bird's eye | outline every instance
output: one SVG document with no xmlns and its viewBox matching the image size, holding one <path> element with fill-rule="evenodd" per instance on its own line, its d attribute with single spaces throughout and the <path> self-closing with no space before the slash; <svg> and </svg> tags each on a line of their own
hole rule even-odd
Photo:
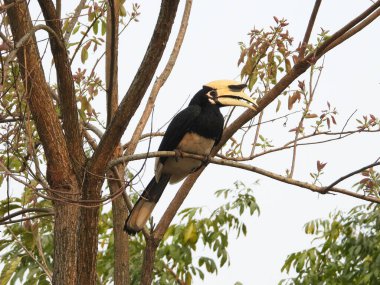
<svg viewBox="0 0 380 285">
<path fill-rule="evenodd" d="M 212 97 L 216 97 L 217 96 L 217 92 L 215 90 L 211 90 L 209 93 Z"/>
</svg>

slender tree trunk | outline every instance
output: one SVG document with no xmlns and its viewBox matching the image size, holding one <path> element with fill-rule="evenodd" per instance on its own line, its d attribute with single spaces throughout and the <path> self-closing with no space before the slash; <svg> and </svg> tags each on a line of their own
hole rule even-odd
<svg viewBox="0 0 380 285">
<path fill-rule="evenodd" d="M 160 12 L 153 35 L 143 60 L 127 92 L 114 115 L 107 128 L 86 168 L 87 173 L 83 182 L 83 199 L 88 200 L 95 200 L 100 198 L 100 193 L 104 180 L 104 176 L 106 172 L 107 164 L 114 154 L 120 142 L 122 136 L 141 101 L 153 77 L 165 49 L 175 17 L 179 0 L 162 0 Z M 81 248 L 78 254 L 78 284 L 82 284 L 91 285 L 96 284 L 96 261 L 98 241 L 98 231 L 99 207 L 92 208 L 81 208 L 79 222 L 79 248 Z M 82 250 L 82 246 L 87 248 Z"/>
<path fill-rule="evenodd" d="M 80 207 L 80 214 L 78 232 L 78 281 L 78 285 L 86 284 L 91 285 L 95 285 L 97 276 L 96 271 L 96 258 L 98 250 L 98 232 L 99 210 L 99 205 L 96 203 L 92 204 L 87 204 L 88 207 Z M 103 178 L 94 188 L 84 186 L 82 198 L 84 200 L 99 200 L 101 196 L 100 194 L 100 190 L 104 180 Z"/>
<path fill-rule="evenodd" d="M 154 263 L 156 252 L 160 241 L 156 240 L 151 236 L 150 238 L 146 240 L 146 247 L 144 251 L 144 256 L 142 268 L 141 279 L 140 285 L 148 285 L 152 284 L 153 279 L 153 275 Z"/>
<path fill-rule="evenodd" d="M 40 139 L 44 148 L 47 161 L 47 179 L 50 187 L 49 193 L 54 202 L 55 213 L 54 232 L 54 257 L 53 284 L 75 285 L 77 280 L 77 246 L 77 235 L 76 235 L 78 216 L 78 207 L 67 203 L 63 200 L 78 198 L 79 189 L 75 173 L 71 164 L 68 150 L 59 119 L 52 101 L 47 83 L 45 79 L 40 57 L 32 29 L 32 24 L 26 1 L 16 1 L 6 0 L 5 4 L 15 4 L 7 12 L 15 44 L 21 40 L 25 36 L 29 35 L 29 38 L 23 46 L 19 48 L 17 55 L 25 89 L 25 98 L 32 114 L 37 130 Z M 55 194 L 55 191 L 59 191 L 59 200 Z"/>
<path fill-rule="evenodd" d="M 107 13 L 106 53 L 106 79 L 107 101 L 107 125 L 109 125 L 118 106 L 118 59 L 119 5 L 119 0 L 114 0 L 109 2 Z M 123 231 L 124 223 L 128 213 L 126 205 L 121 194 L 117 196 L 112 201 L 113 232 L 114 238 L 114 285 L 129 285 L 129 266 L 128 243 L 128 235 Z M 124 177 L 125 169 L 124 165 L 119 165 L 108 172 L 108 183 L 111 194 L 116 194 L 125 189 Z M 114 156 L 116 158 L 122 155 L 122 149 L 120 145 L 115 151 Z"/>
<path fill-rule="evenodd" d="M 114 285 L 129 285 L 129 259 L 128 240 L 128 236 L 123 230 L 124 224 L 128 214 L 127 207 L 123 199 L 122 195 L 120 195 L 112 201 L 113 230 L 114 240 Z M 120 165 L 120 166 L 114 168 L 113 171 L 117 173 L 111 173 L 109 183 L 109 187 L 112 194 L 119 193 L 125 189 L 125 183 L 122 183 L 124 170 L 124 166 Z"/>
</svg>

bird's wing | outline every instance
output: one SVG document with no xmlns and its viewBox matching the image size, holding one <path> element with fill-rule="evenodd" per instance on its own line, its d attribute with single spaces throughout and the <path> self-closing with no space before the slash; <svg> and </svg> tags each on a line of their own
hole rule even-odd
<svg viewBox="0 0 380 285">
<path fill-rule="evenodd" d="M 191 128 L 195 119 L 199 115 L 201 111 L 200 107 L 195 105 L 191 105 L 177 114 L 172 120 L 169 125 L 158 149 L 158 151 L 171 151 L 176 149 L 184 136 Z M 167 160 L 167 157 L 156 158 L 155 169 L 155 178 L 157 182 L 160 180 L 162 170 L 164 162 Z"/>
<path fill-rule="evenodd" d="M 171 151 L 177 148 L 178 145 L 184 136 L 191 128 L 194 121 L 201 111 L 201 107 L 195 105 L 191 105 L 177 114 L 173 119 L 169 125 L 158 149 L 158 151 Z M 166 159 L 165 157 L 161 157 L 159 162 L 163 163 Z"/>
</svg>

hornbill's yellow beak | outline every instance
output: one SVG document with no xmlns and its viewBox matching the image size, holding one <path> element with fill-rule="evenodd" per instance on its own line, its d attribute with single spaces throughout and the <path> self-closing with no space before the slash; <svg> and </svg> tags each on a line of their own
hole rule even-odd
<svg viewBox="0 0 380 285">
<path fill-rule="evenodd" d="M 210 102 L 214 104 L 219 104 L 225 106 L 241 106 L 249 108 L 253 110 L 257 110 L 257 105 L 256 101 L 242 91 L 248 86 L 237 81 L 229 80 L 216 80 L 204 85 L 206 87 L 211 88 L 211 91 L 207 93 Z"/>
</svg>

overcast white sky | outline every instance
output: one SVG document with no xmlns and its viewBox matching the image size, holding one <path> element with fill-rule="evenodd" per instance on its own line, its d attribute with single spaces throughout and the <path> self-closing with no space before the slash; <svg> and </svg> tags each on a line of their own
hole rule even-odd
<svg viewBox="0 0 380 285">
<path fill-rule="evenodd" d="M 347 209 L 364 202 L 340 195 L 321 196 L 306 190 L 285 185 L 254 174 L 230 168 L 211 165 L 197 183 L 185 202 L 183 207 L 203 205 L 213 210 L 218 201 L 213 197 L 214 190 L 231 186 L 235 180 L 240 180 L 249 185 L 259 178 L 260 186 L 254 186 L 257 200 L 262 212 L 260 217 L 246 217 L 248 236 L 235 241 L 232 235 L 229 250 L 232 266 L 221 270 L 217 276 L 207 276 L 203 284 L 233 284 L 237 281 L 247 284 L 276 284 L 283 276 L 280 270 L 287 255 L 292 252 L 310 247 L 311 237 L 304 235 L 303 225 L 311 219 L 326 217 L 332 210 Z M 236 65 L 239 54 L 238 41 L 247 41 L 247 34 L 251 28 L 267 28 L 274 23 L 272 16 L 285 17 L 291 23 L 288 27 L 296 46 L 303 36 L 314 1 L 281 1 L 277 0 L 259 1 L 211 1 L 194 1 L 188 31 L 176 65 L 156 104 L 154 124 L 156 128 L 169 119 L 188 97 L 198 91 L 202 84 L 216 79 L 235 78 L 240 73 Z M 379 115 L 380 93 L 380 60 L 378 53 L 380 24 L 378 20 L 356 36 L 327 55 L 313 110 L 317 112 L 326 108 L 326 100 L 338 108 L 340 130 L 346 119 L 358 108 L 357 115 L 371 113 Z M 315 170 L 317 159 L 328 163 L 322 180 L 326 185 L 345 174 L 374 161 L 380 154 L 378 149 L 380 139 L 378 135 L 352 137 L 344 141 L 299 149 L 295 178 L 310 181 L 309 173 Z M 140 1 L 141 7 L 140 22 L 131 26 L 121 39 L 120 56 L 120 92 L 124 93 L 144 53 L 152 31 L 159 7 L 158 1 Z M 327 0 L 322 2 L 312 38 L 314 42 L 321 27 L 334 32 L 368 7 L 372 1 L 360 0 Z M 254 164 L 282 174 L 290 167 L 291 151 L 258 159 Z M 291 138 L 281 123 L 263 127 L 263 134 L 278 143 Z M 158 217 L 180 185 L 174 185 L 166 191 L 154 216 Z M 275 117 L 273 105 L 266 113 L 266 119 Z M 146 170 L 146 182 L 150 178 L 153 168 L 151 163 Z M 288 126 L 295 126 L 298 117 L 288 120 Z M 352 180 L 342 183 L 342 187 L 352 187 Z M 182 2 L 177 19 L 177 27 L 183 7 Z"/>
<path fill-rule="evenodd" d="M 249 234 L 235 242 L 235 236 L 231 235 L 229 251 L 232 266 L 223 268 L 217 276 L 207 275 L 203 284 L 232 284 L 237 281 L 247 284 L 277 284 L 283 276 L 280 270 L 288 253 L 310 247 L 311 238 L 304 234 L 303 225 L 311 219 L 325 217 L 333 210 L 348 209 L 364 202 L 340 195 L 321 196 L 306 190 L 285 185 L 249 172 L 217 166 L 209 166 L 192 190 L 183 207 L 203 205 L 211 210 L 219 203 L 213 195 L 216 189 L 230 187 L 236 179 L 254 187 L 257 201 L 261 209 L 261 216 L 245 217 Z M 287 0 L 243 1 L 208 0 L 194 2 L 190 21 L 184 44 L 172 74 L 162 90 L 156 104 L 154 126 L 155 130 L 171 118 L 189 96 L 195 94 L 203 84 L 216 79 L 235 79 L 240 73 L 236 65 L 239 54 L 238 41 L 248 41 L 247 33 L 253 28 L 267 28 L 274 23 L 273 16 L 286 18 L 290 24 L 288 28 L 296 46 L 303 36 L 314 1 Z M 380 94 L 380 58 L 378 53 L 380 24 L 379 19 L 362 32 L 327 55 L 313 110 L 317 112 L 325 108 L 327 100 L 338 109 L 340 127 L 356 108 L 357 115 L 372 113 L 379 116 Z M 371 162 L 380 156 L 379 147 L 380 139 L 378 134 L 370 136 L 356 136 L 342 141 L 299 149 L 295 178 L 310 181 L 309 172 L 315 170 L 316 159 L 328 163 L 322 180 L 326 185 L 343 175 Z M 120 38 L 119 86 L 120 94 L 125 93 L 143 57 L 157 18 L 160 1 L 136 1 L 141 5 L 139 23 L 133 23 Z M 372 3 L 368 0 L 324 0 L 321 6 L 312 38 L 313 42 L 320 27 L 334 32 L 364 10 Z M 254 164 L 269 170 L 284 174 L 286 168 L 290 168 L 291 151 L 256 159 Z M 289 126 L 294 127 L 299 117 L 295 116 L 288 121 L 288 128 L 282 128 L 283 121 L 263 127 L 263 135 L 272 138 L 274 144 L 290 140 Z M 179 185 L 169 186 L 155 212 L 156 219 L 169 202 Z M 154 173 L 152 160 L 148 163 L 143 181 L 147 182 Z M 183 9 L 185 3 L 181 3 L 172 37 L 176 34 Z M 273 105 L 266 112 L 265 119 L 275 118 Z M 62 1 L 64 11 L 72 11 L 73 3 Z M 167 58 L 173 43 L 173 37 L 163 58 Z M 353 180 L 342 183 L 342 187 L 351 187 Z M 104 105 L 99 101 L 96 110 L 101 111 Z M 128 128 L 125 138 L 131 133 L 132 128 Z M 356 127 L 352 122 L 347 129 Z M 258 179 L 260 185 L 252 185 Z M 138 150 L 145 151 L 146 145 Z M 154 140 L 154 147 L 160 142 Z M 195 284 L 202 284 L 199 279 Z"/>
</svg>

